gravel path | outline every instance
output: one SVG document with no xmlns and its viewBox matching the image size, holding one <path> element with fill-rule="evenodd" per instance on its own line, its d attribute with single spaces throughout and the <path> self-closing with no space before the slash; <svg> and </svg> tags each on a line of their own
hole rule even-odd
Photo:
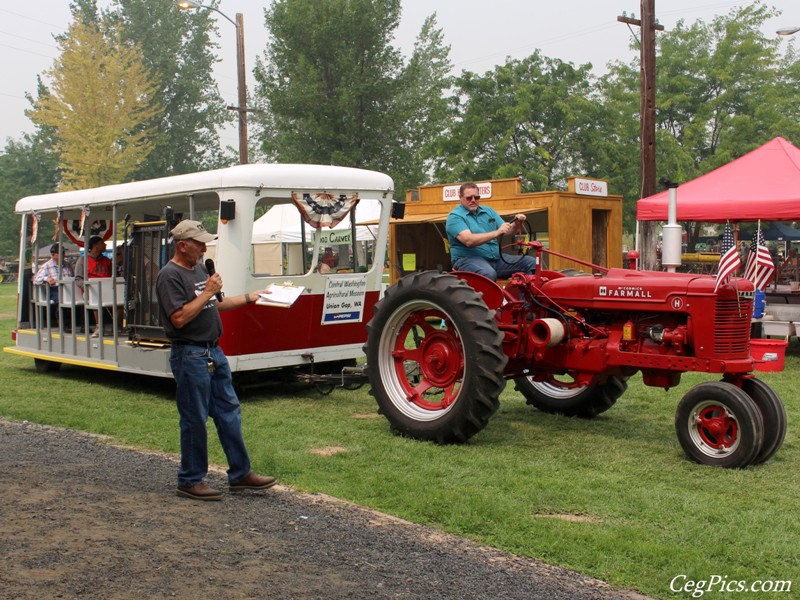
<svg viewBox="0 0 800 600">
<path fill-rule="evenodd" d="M 302 494 L 280 485 L 269 491 L 226 496 L 225 501 L 200 503 L 174 495 L 175 457 L 119 448 L 103 439 L 78 432 L 0 419 L 0 479 L 3 483 L 0 513 L 0 588 L 3 598 L 71 598 L 100 599 L 217 597 L 222 598 L 319 599 L 334 600 L 346 598 L 403 599 L 643 599 L 636 593 L 611 590 L 603 583 L 566 570 L 478 546 L 469 541 L 383 515 L 324 496 Z M 223 469 L 216 469 L 207 481 L 216 488 L 226 489 Z"/>
</svg>

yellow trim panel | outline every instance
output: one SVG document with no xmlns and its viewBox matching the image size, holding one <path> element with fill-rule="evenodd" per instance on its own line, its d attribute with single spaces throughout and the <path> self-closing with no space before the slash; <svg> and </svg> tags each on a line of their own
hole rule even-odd
<svg viewBox="0 0 800 600">
<path fill-rule="evenodd" d="M 36 359 L 40 359 L 67 364 L 96 368 L 115 371 L 118 370 L 118 365 L 93 361 L 72 359 L 29 351 L 13 347 L 4 347 L 3 351 L 12 354 Z"/>
</svg>

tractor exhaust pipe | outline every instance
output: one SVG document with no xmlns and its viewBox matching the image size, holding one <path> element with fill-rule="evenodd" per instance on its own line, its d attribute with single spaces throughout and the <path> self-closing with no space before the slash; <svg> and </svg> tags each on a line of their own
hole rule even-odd
<svg viewBox="0 0 800 600">
<path fill-rule="evenodd" d="M 531 324 L 530 329 L 530 337 L 533 344 L 539 347 L 552 347 L 558 344 L 563 340 L 565 332 L 564 324 L 560 320 L 553 318 L 535 319 Z"/>
<path fill-rule="evenodd" d="M 669 195 L 668 212 L 668 224 L 663 226 L 662 231 L 662 254 L 661 265 L 669 272 L 676 272 L 676 267 L 680 266 L 682 262 L 682 239 L 683 231 L 681 226 L 677 222 L 677 183 L 668 182 Z"/>
</svg>

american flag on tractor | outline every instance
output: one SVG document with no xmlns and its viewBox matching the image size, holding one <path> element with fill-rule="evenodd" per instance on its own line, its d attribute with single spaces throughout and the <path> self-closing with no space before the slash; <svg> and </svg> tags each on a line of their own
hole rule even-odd
<svg viewBox="0 0 800 600">
<path fill-rule="evenodd" d="M 753 281 L 756 289 L 764 290 L 774 277 L 775 271 L 775 266 L 772 260 L 769 250 L 766 245 L 763 234 L 759 224 L 759 228 L 754 236 L 750 246 L 745 271 L 745 277 Z"/>
<path fill-rule="evenodd" d="M 733 274 L 741 267 L 741 261 L 730 224 L 726 222 L 726 227 L 723 235 L 721 247 L 721 256 L 716 280 L 715 293 L 720 285 L 728 282 Z"/>
</svg>

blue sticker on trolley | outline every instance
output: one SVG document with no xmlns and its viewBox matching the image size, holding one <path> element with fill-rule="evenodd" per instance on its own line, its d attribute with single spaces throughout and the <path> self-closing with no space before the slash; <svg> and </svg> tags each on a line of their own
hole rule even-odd
<svg viewBox="0 0 800 600">
<path fill-rule="evenodd" d="M 346 322 L 357 322 L 361 320 L 361 313 L 357 311 L 346 313 L 341 313 L 325 314 L 323 323 Z"/>
</svg>

